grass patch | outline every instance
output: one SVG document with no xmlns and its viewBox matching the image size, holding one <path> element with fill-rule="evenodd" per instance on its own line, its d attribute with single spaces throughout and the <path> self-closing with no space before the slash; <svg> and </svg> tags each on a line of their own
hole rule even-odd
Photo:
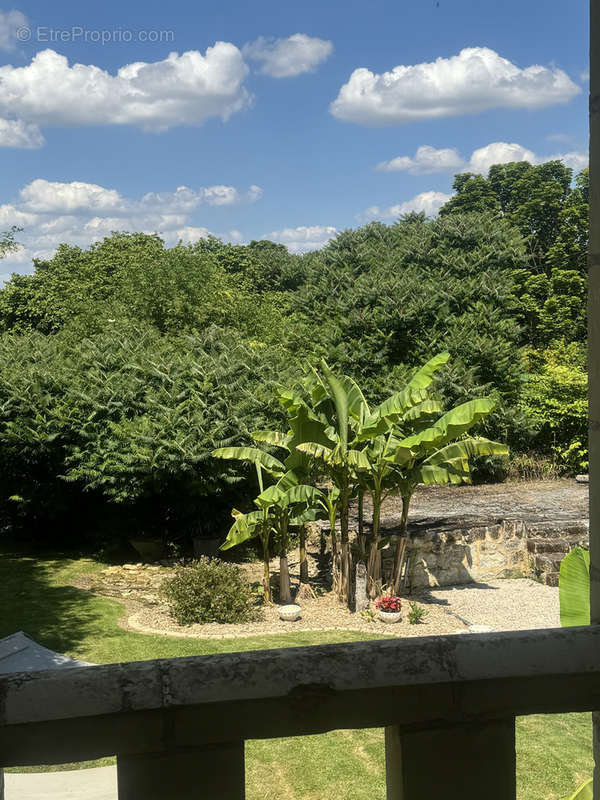
<svg viewBox="0 0 600 800">
<path fill-rule="evenodd" d="M 0 637 L 22 630 L 47 647 L 95 663 L 104 663 L 344 642 L 382 638 L 376 635 L 348 631 L 306 632 L 216 640 L 191 639 L 141 634 L 123 630 L 117 623 L 124 610 L 119 602 L 82 591 L 71 585 L 77 576 L 102 570 L 106 565 L 87 558 L 51 557 L 32 557 L 9 553 L 0 556 Z M 351 800 L 385 800 L 383 732 L 380 728 L 356 731 L 336 731 L 323 735 L 247 742 L 247 800 L 318 800 L 328 796 Z M 557 800 L 575 789 L 592 771 L 591 714 L 561 714 L 517 719 L 517 775 L 519 800 Z M 48 767 L 19 768 L 11 771 L 28 772 L 80 768 L 114 763 L 113 758 L 98 761 Z"/>
</svg>

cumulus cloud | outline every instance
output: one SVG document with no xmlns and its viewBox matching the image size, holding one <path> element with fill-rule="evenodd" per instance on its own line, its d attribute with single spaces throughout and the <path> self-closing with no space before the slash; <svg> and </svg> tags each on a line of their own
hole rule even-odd
<svg viewBox="0 0 600 800">
<path fill-rule="evenodd" d="M 50 49 L 38 53 L 26 67 L 0 66 L 0 116 L 22 120 L 24 124 L 74 126 L 97 125 L 134 125 L 146 130 L 163 131 L 177 125 L 198 125 L 215 116 L 225 120 L 250 105 L 252 97 L 243 84 L 249 70 L 239 49 L 231 43 L 218 42 L 203 55 L 198 51 L 188 51 L 181 54 L 172 53 L 164 60 L 152 63 L 136 62 L 124 66 L 114 75 L 93 65 L 74 64 L 70 66 L 66 57 Z"/>
<path fill-rule="evenodd" d="M 27 19 L 21 11 L 15 10 L 11 10 L 6 12 L 0 11 L 0 50 L 7 51 L 15 50 L 17 43 L 17 31 L 21 28 L 26 27 L 28 23 Z"/>
<path fill-rule="evenodd" d="M 435 191 L 427 191 L 417 195 L 410 200 L 402 203 L 385 208 L 381 208 L 378 206 L 371 206 L 356 216 L 361 221 L 365 221 L 391 219 L 396 219 L 403 215 L 412 212 L 424 212 L 428 216 L 435 216 L 441 207 L 450 199 L 451 195 Z"/>
<path fill-rule="evenodd" d="M 44 143 L 44 138 L 38 126 L 34 124 L 23 122 L 22 120 L 0 119 L 0 147 L 6 147 L 32 149 L 41 147 Z"/>
<path fill-rule="evenodd" d="M 293 77 L 303 73 L 314 71 L 318 66 L 330 56 L 333 51 L 333 46 L 332 42 L 300 33 L 296 33 L 286 38 L 269 38 L 261 36 L 253 42 L 245 44 L 242 50 L 245 57 L 261 64 L 260 72 L 276 78 Z"/>
<path fill-rule="evenodd" d="M 347 83 L 342 86 L 337 97 L 330 106 L 331 113 L 340 119 L 366 125 L 392 125 L 456 115 L 475 113 L 494 108 L 535 109 L 568 101 L 582 91 L 561 69 L 533 65 L 522 69 L 489 48 L 475 47 L 463 49 L 458 55 L 448 58 L 439 58 L 434 62 L 395 67 L 389 72 L 378 74 L 364 68 L 355 69 Z"/>
<path fill-rule="evenodd" d="M 377 164 L 376 169 L 382 171 L 404 171 L 414 174 L 430 174 L 435 172 L 466 171 L 487 175 L 490 165 L 526 161 L 532 164 L 540 164 L 548 161 L 559 160 L 577 172 L 588 165 L 588 153 L 577 151 L 558 153 L 542 156 L 517 143 L 493 142 L 485 146 L 474 150 L 469 160 L 462 157 L 456 149 L 436 149 L 427 145 L 419 147 L 414 157 L 402 156 Z"/>
<path fill-rule="evenodd" d="M 474 172 L 487 175 L 489 168 L 495 164 L 525 161 L 535 165 L 550 161 L 559 160 L 577 172 L 588 165 L 588 154 L 576 151 L 565 153 L 558 153 L 541 156 L 517 143 L 495 142 L 473 151 L 466 171 Z"/>
<path fill-rule="evenodd" d="M 406 171 L 412 174 L 426 174 L 456 170 L 464 167 L 464 160 L 455 149 L 437 149 L 428 145 L 424 145 L 419 147 L 414 157 L 403 156 L 397 157 L 389 161 L 380 162 L 375 169 L 382 171 Z"/>
<path fill-rule="evenodd" d="M 265 234 L 261 238 L 266 239 L 286 245 L 290 252 L 297 253 L 317 249 L 323 246 L 339 232 L 334 226 L 317 226 L 301 226 L 294 228 L 287 228 Z"/>
<path fill-rule="evenodd" d="M 0 231 L 15 225 L 24 229 L 18 236 L 22 246 L 18 252 L 9 254 L 2 265 L 20 271 L 30 266 L 32 258 L 50 258 L 61 242 L 86 247 L 116 231 L 137 231 L 160 234 L 170 245 L 181 239 L 186 243 L 209 236 L 208 228 L 193 225 L 192 212 L 203 206 L 218 206 L 255 202 L 262 194 L 260 187 L 254 185 L 244 192 L 235 187 L 222 185 L 192 189 L 182 185 L 172 192 L 150 192 L 138 199 L 125 197 L 116 190 L 95 184 L 77 181 L 65 183 L 36 179 L 21 189 L 16 203 L 0 205 Z M 214 234 L 228 241 L 239 241 L 243 238 L 239 231 L 233 230 L 226 233 Z"/>
</svg>

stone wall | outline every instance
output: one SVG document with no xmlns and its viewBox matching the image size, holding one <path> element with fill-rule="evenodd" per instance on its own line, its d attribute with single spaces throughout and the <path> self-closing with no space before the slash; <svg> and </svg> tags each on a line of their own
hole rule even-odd
<svg viewBox="0 0 600 800">
<path fill-rule="evenodd" d="M 474 582 L 483 582 L 504 578 L 531 577 L 556 586 L 560 560 L 575 545 L 587 545 L 588 531 L 586 520 L 536 523 L 508 519 L 485 525 L 432 526 L 409 533 L 407 564 L 403 587 L 406 592 L 428 586 L 458 585 Z M 391 574 L 397 538 L 392 536 L 391 545 L 383 551 L 383 564 L 384 580 L 388 581 Z"/>
</svg>

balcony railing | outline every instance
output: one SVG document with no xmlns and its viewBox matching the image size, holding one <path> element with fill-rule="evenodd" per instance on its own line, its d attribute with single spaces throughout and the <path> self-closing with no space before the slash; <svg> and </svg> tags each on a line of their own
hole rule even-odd
<svg viewBox="0 0 600 800">
<path fill-rule="evenodd" d="M 515 800 L 514 717 L 536 713 L 581 712 L 600 708 L 600 626 L 596 627 L 391 640 L 139 662 L 34 673 L 16 673 L 0 677 L 0 767 L 72 762 L 117 755 L 118 800 L 240 800 L 245 797 L 244 740 L 321 733 L 336 729 L 385 727 L 387 797 L 391 800 L 459 799 Z"/>
</svg>

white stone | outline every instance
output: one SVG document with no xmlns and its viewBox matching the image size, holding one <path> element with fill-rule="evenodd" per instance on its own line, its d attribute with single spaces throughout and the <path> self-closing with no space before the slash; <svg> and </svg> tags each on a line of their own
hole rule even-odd
<svg viewBox="0 0 600 800">
<path fill-rule="evenodd" d="M 385 623 L 395 623 L 401 620 L 402 616 L 401 612 L 389 612 L 378 610 L 378 616 L 379 620 Z"/>
<path fill-rule="evenodd" d="M 301 615 L 301 606 L 293 604 L 281 606 L 277 609 L 281 620 L 288 621 L 294 621 L 299 619 Z"/>
</svg>

